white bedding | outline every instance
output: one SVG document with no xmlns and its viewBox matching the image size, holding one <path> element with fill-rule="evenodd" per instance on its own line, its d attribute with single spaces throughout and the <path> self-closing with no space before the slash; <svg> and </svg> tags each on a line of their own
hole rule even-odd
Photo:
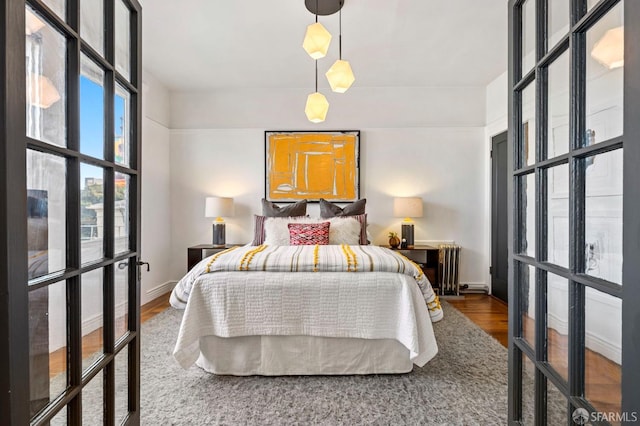
<svg viewBox="0 0 640 426">
<path fill-rule="evenodd" d="M 245 336 L 229 338 L 207 336 L 200 338 L 200 356 L 195 364 L 209 373 L 242 376 L 251 375 L 319 375 L 390 374 L 409 373 L 413 368 L 413 363 L 410 359 L 408 349 L 394 339 L 367 339 L 302 336 Z"/>
<path fill-rule="evenodd" d="M 417 265 L 398 253 L 381 247 L 344 245 L 274 246 L 267 245 L 235 247 L 214 255 L 196 265 L 175 287 L 171 296 L 171 305 L 185 310 L 174 353 L 175 358 L 186 369 L 195 362 L 208 371 L 225 374 L 344 374 L 392 373 L 409 371 L 413 363 L 421 367 L 438 352 L 431 323 L 442 319 L 442 310 L 427 278 Z M 306 345 L 307 351 L 323 351 L 325 355 L 308 353 L 300 357 L 300 344 Z"/>
<path fill-rule="evenodd" d="M 198 359 L 200 352 L 200 339 L 206 336 L 232 337 L 257 335 L 310 336 L 373 339 L 395 339 L 408 349 L 411 361 L 420 367 L 436 355 L 437 347 L 429 314 L 423 294 L 412 277 L 398 273 L 382 272 L 355 273 L 351 272 L 228 272 L 222 271 L 202 275 L 193 281 L 175 349 L 173 354 L 182 367 L 188 368 Z"/>
</svg>

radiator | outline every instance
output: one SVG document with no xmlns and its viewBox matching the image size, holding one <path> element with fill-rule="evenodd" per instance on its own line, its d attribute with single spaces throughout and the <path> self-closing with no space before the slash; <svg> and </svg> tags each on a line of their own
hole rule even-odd
<svg viewBox="0 0 640 426">
<path fill-rule="evenodd" d="M 443 244 L 439 246 L 439 280 L 442 295 L 459 295 L 459 265 L 461 246 L 450 244 Z"/>
</svg>

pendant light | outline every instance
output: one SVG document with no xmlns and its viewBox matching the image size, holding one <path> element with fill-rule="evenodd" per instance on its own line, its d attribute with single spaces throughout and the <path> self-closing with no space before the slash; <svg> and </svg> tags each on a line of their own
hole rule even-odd
<svg viewBox="0 0 640 426">
<path fill-rule="evenodd" d="M 591 52 L 591 56 L 600 63 L 609 69 L 619 68 L 624 66 L 624 27 L 620 26 L 607 31 L 602 37 L 594 46 Z"/>
<path fill-rule="evenodd" d="M 342 41 L 341 26 L 341 8 L 339 14 L 339 58 L 325 74 L 333 92 L 344 93 L 349 89 L 355 80 L 355 77 L 348 61 L 342 60 L 342 46 L 341 39 Z"/>
<path fill-rule="evenodd" d="M 316 1 L 315 23 L 308 26 L 305 35 L 303 42 L 303 49 L 315 60 L 325 57 L 327 53 L 332 37 L 323 25 L 318 22 L 318 16 L 317 11 L 318 9 L 317 0 Z"/>
<path fill-rule="evenodd" d="M 308 95 L 305 109 L 305 113 L 310 122 L 317 123 L 324 122 L 328 111 L 329 104 L 325 96 L 318 92 L 317 59 L 315 62 L 315 92 Z"/>
</svg>

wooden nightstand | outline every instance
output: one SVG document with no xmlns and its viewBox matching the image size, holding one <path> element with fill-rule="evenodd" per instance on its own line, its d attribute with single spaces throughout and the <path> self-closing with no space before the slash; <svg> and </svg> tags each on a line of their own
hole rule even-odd
<svg viewBox="0 0 640 426">
<path fill-rule="evenodd" d="M 416 245 L 411 249 L 397 249 L 397 251 L 419 265 L 427 277 L 437 295 L 440 293 L 440 284 L 438 278 L 440 276 L 439 271 L 440 264 L 439 263 L 439 249 L 432 246 L 420 246 Z"/>
<path fill-rule="evenodd" d="M 190 270 L 199 262 L 204 258 L 212 255 L 232 247 L 237 246 L 241 246 L 241 244 L 228 244 L 224 247 L 214 247 L 210 244 L 202 244 L 194 246 L 187 248 L 188 259 L 187 263 L 188 267 L 188 271 Z"/>
</svg>

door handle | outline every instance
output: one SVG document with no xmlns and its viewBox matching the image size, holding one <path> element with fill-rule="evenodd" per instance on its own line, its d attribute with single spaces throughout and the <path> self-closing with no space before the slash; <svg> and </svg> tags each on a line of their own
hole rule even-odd
<svg viewBox="0 0 640 426">
<path fill-rule="evenodd" d="M 150 270 L 150 266 L 148 262 L 141 261 L 137 261 L 138 271 L 137 270 L 138 280 L 139 284 L 141 281 L 141 275 L 142 271 L 141 267 L 145 265 L 148 273 Z"/>
<path fill-rule="evenodd" d="M 148 262 L 140 261 L 138 261 L 137 264 L 140 267 L 144 265 L 146 265 L 146 268 L 147 272 L 150 272 L 150 266 Z"/>
</svg>

